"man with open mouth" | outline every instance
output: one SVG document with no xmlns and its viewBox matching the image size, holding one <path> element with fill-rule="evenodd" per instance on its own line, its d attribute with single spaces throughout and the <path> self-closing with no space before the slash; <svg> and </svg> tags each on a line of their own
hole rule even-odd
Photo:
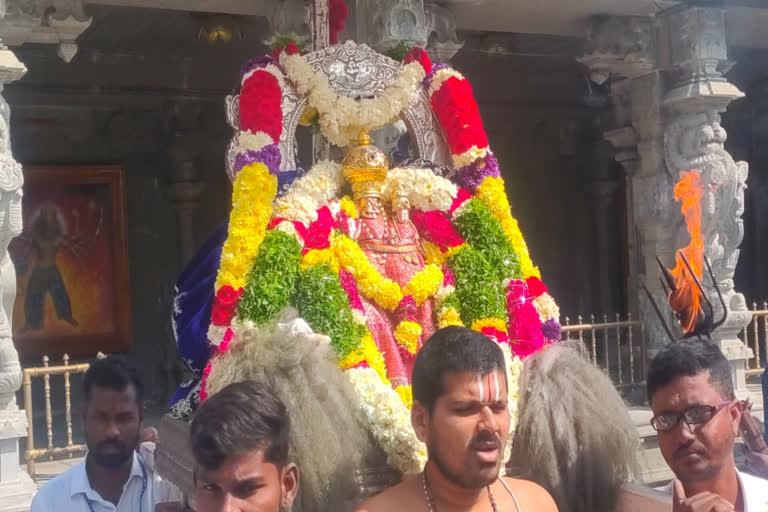
<svg viewBox="0 0 768 512">
<path fill-rule="evenodd" d="M 535 483 L 500 476 L 510 425 L 504 355 L 498 344 L 481 334 L 462 327 L 448 327 L 438 331 L 428 339 L 416 357 L 412 377 L 413 403 L 411 421 L 417 436 L 427 445 L 428 461 L 423 472 L 374 497 L 360 506 L 357 512 L 401 511 L 511 511 L 556 511 L 557 507 L 549 494 Z"/>
</svg>

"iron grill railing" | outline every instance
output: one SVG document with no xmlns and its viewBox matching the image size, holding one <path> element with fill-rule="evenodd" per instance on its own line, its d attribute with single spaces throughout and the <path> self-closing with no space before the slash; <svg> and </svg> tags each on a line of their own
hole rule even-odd
<svg viewBox="0 0 768 512">
<path fill-rule="evenodd" d="M 584 344 L 591 360 L 608 374 L 619 388 L 634 387 L 642 385 L 645 380 L 646 352 L 645 333 L 642 322 L 632 319 L 630 314 L 624 321 L 617 313 L 613 319 L 609 319 L 608 315 L 603 315 L 602 322 L 594 315 L 590 315 L 587 323 L 580 314 L 576 319 L 576 324 L 571 324 L 571 318 L 566 317 L 562 323 L 562 339 L 575 339 Z"/>
<path fill-rule="evenodd" d="M 758 304 L 753 302 L 752 313 L 753 315 L 751 321 L 739 336 L 743 342 L 752 350 L 754 354 L 753 358 L 748 361 L 747 372 L 747 376 L 760 375 L 764 371 L 767 352 L 766 348 L 766 344 L 768 340 L 768 302 L 762 302 L 762 309 L 758 309 Z"/>
</svg>

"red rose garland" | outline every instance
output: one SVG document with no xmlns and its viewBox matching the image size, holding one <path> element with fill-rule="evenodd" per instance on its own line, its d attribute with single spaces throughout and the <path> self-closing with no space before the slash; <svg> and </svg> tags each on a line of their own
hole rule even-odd
<svg viewBox="0 0 768 512">
<path fill-rule="evenodd" d="M 265 70 L 256 70 L 250 76 L 246 77 L 242 85 L 240 97 L 240 117 L 241 131 L 249 131 L 254 134 L 260 131 L 268 134 L 275 142 L 279 141 L 282 131 L 282 111 L 281 107 L 282 97 L 282 91 L 277 78 L 271 73 Z"/>
<path fill-rule="evenodd" d="M 474 99 L 472 88 L 467 80 L 451 76 L 443 84 L 433 95 L 431 101 L 434 110 L 446 135 L 450 150 L 453 155 L 461 155 L 475 146 L 482 149 L 488 147 L 488 141 L 477 105 Z"/>
</svg>

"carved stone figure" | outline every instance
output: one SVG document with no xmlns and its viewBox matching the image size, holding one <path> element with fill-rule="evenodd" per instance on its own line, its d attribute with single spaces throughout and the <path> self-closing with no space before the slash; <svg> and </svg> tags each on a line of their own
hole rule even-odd
<svg viewBox="0 0 768 512">
<path fill-rule="evenodd" d="M 668 125 L 665 134 L 665 151 L 668 170 L 674 176 L 685 170 L 698 170 L 701 174 L 701 182 L 704 189 L 701 202 L 702 212 L 702 231 L 705 242 L 705 254 L 710 260 L 717 285 L 723 296 L 728 310 L 728 321 L 712 336 L 720 342 L 729 359 L 740 358 L 747 349 L 737 338 L 738 332 L 749 323 L 751 316 L 743 294 L 735 292 L 733 278 L 744 233 L 742 216 L 744 209 L 744 193 L 749 165 L 745 162 L 735 162 L 724 146 L 727 135 L 720 123 L 720 115 L 715 109 L 703 112 L 681 114 Z M 703 282 L 705 290 L 716 309 L 721 309 L 719 300 L 710 279 L 704 278 Z M 679 225 L 674 242 L 678 248 L 687 244 L 688 236 L 684 225 Z"/>
<path fill-rule="evenodd" d="M 0 306 L 0 410 L 16 409 L 15 394 L 21 384 L 21 370 L 17 353 L 12 341 L 11 320 L 16 292 L 16 282 L 15 271 L 8 252 L 8 247 L 12 239 L 21 234 L 22 226 L 21 202 L 23 178 L 21 165 L 12 158 L 9 145 L 9 111 L 7 103 L 0 96 L 0 295 L 2 299 Z"/>
</svg>

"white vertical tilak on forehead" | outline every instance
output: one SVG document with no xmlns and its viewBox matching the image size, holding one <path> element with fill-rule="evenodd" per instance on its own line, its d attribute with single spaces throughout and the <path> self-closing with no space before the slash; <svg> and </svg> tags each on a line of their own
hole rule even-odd
<svg viewBox="0 0 768 512">
<path fill-rule="evenodd" d="M 484 400 L 483 382 L 483 378 L 484 377 L 479 374 L 478 373 L 477 378 L 478 389 L 480 400 Z"/>
<path fill-rule="evenodd" d="M 498 371 L 494 371 L 493 374 L 494 377 L 495 397 L 494 401 L 497 402 L 499 401 L 500 390 L 499 386 Z"/>
</svg>

